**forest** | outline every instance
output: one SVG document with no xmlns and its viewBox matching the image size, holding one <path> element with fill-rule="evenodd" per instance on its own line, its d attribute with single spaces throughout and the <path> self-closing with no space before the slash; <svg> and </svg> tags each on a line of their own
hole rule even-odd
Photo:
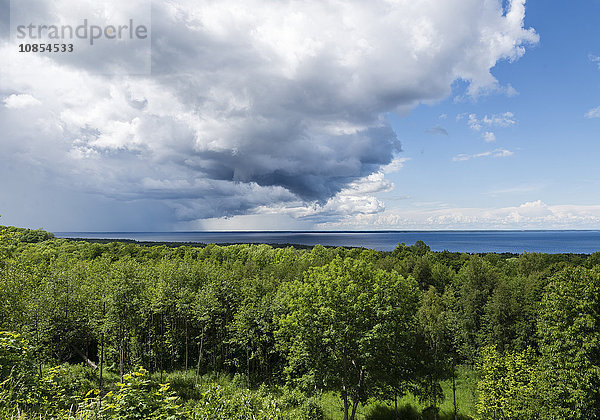
<svg viewBox="0 0 600 420">
<path fill-rule="evenodd" d="M 0 226 L 0 419 L 522 419 L 600 419 L 600 254 L 473 254 L 431 251 L 425 243 L 399 244 L 393 252 L 317 246 L 306 249 L 260 245 L 167 246 L 118 242 L 98 243 L 58 239 L 46 231 Z"/>
</svg>

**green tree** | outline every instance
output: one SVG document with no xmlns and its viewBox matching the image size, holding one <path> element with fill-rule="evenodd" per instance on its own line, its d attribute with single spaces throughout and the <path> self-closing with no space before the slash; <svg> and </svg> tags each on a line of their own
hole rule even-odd
<svg viewBox="0 0 600 420">
<path fill-rule="evenodd" d="M 424 381 L 421 387 L 423 399 L 429 401 L 433 404 L 434 418 L 437 420 L 438 404 L 444 398 L 439 381 L 452 374 L 452 353 L 450 349 L 449 324 L 449 316 L 446 302 L 443 296 L 438 293 L 435 287 L 431 286 L 424 295 L 417 314 L 419 329 L 424 338 L 425 343 L 424 362 Z"/>
<path fill-rule="evenodd" d="M 537 349 L 537 314 L 543 291 L 544 281 L 536 274 L 532 274 L 526 277 L 519 275 L 512 277 L 501 278 L 486 305 L 482 321 L 482 342 L 486 344 L 495 344 L 501 352 L 506 350 L 521 351 L 530 346 Z"/>
<path fill-rule="evenodd" d="M 568 268 L 552 277 L 551 281 L 547 287 L 542 303 L 538 324 L 538 333 L 540 337 L 541 365 L 540 391 L 544 405 L 546 418 L 590 419 L 600 418 L 600 271 L 596 269 L 590 270 L 583 268 Z"/>
<path fill-rule="evenodd" d="M 259 278 L 250 279 L 244 286 L 245 295 L 235 314 L 233 319 L 228 326 L 230 333 L 230 343 L 244 355 L 236 359 L 237 367 L 244 367 L 249 383 L 252 370 L 264 380 L 270 380 L 276 354 L 274 342 L 273 301 L 276 290 L 276 284 L 273 278 Z"/>
<path fill-rule="evenodd" d="M 475 362 L 477 355 L 477 350 L 480 345 L 484 311 L 489 298 L 497 284 L 500 273 L 488 262 L 478 256 L 472 256 L 459 272 L 455 280 L 455 291 L 456 297 L 455 304 L 456 318 L 459 323 L 456 330 L 461 353 L 469 362 Z"/>
<path fill-rule="evenodd" d="M 504 354 L 498 352 L 495 346 L 487 345 L 481 351 L 481 358 L 478 364 L 480 375 L 477 387 L 478 395 L 477 409 L 481 419 L 535 419 L 539 418 L 538 406 L 535 402 L 536 366 L 536 357 L 530 348 L 520 352 L 508 352 Z"/>
<path fill-rule="evenodd" d="M 303 281 L 295 281 L 290 287 L 286 296 L 289 312 L 279 319 L 279 330 L 280 346 L 288 355 L 290 374 L 309 373 L 325 388 L 339 391 L 344 403 L 344 419 L 354 419 L 358 405 L 374 393 L 374 386 L 392 361 L 387 352 L 387 344 L 401 341 L 400 336 L 410 340 L 414 330 L 414 320 L 419 298 L 416 282 L 412 279 L 406 279 L 394 272 L 375 270 L 371 264 L 358 260 L 337 258 L 323 267 L 309 269 Z"/>
</svg>

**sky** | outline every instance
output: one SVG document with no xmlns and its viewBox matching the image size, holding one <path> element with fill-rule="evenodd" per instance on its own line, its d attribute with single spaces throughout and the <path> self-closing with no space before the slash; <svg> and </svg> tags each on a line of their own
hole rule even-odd
<svg viewBox="0 0 600 420">
<path fill-rule="evenodd" d="M 573 1 L 545 0 L 375 0 L 371 1 L 289 0 L 200 0 L 145 0 L 92 2 L 87 0 L 0 0 L 0 224 L 63 231 L 327 230 L 600 229 L 600 25 L 600 0 Z M 109 31 L 97 39 L 52 39 L 41 25 L 80 25 L 84 21 Z M 74 43 L 73 52 L 19 52 L 19 43 Z M 148 35 L 109 39 L 112 29 L 129 22 L 144 26 Z M 37 25 L 25 38 L 19 38 L 18 25 Z"/>
</svg>

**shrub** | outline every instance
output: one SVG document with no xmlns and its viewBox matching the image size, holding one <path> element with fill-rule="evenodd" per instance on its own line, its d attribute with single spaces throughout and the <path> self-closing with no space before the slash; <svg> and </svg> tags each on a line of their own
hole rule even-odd
<svg viewBox="0 0 600 420">
<path fill-rule="evenodd" d="M 88 393 L 87 398 L 78 413 L 78 417 L 104 419 L 139 420 L 173 420 L 182 418 L 184 413 L 177 404 L 178 397 L 174 396 L 169 390 L 169 384 L 156 384 L 151 381 L 146 370 L 140 367 L 138 371 L 125 375 L 122 383 L 118 383 L 118 390 L 109 392 L 101 398 L 97 398 L 97 391 Z"/>
</svg>

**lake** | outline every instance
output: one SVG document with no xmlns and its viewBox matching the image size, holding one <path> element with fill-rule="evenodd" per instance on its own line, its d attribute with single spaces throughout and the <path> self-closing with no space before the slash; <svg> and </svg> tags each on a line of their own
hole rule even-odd
<svg viewBox="0 0 600 420">
<path fill-rule="evenodd" d="M 371 231 L 367 232 L 347 231 L 310 231 L 298 232 L 294 231 L 210 232 L 58 232 L 55 236 L 65 238 L 112 239 L 127 239 L 139 241 L 172 242 L 226 243 L 253 243 L 315 245 L 370 248 L 383 251 L 391 251 L 400 243 L 411 245 L 421 239 L 435 251 L 448 251 L 479 253 L 490 252 L 502 252 L 519 253 L 526 252 L 563 253 L 591 253 L 600 251 L 600 230 L 573 231 L 541 230 L 539 231 Z"/>
</svg>

